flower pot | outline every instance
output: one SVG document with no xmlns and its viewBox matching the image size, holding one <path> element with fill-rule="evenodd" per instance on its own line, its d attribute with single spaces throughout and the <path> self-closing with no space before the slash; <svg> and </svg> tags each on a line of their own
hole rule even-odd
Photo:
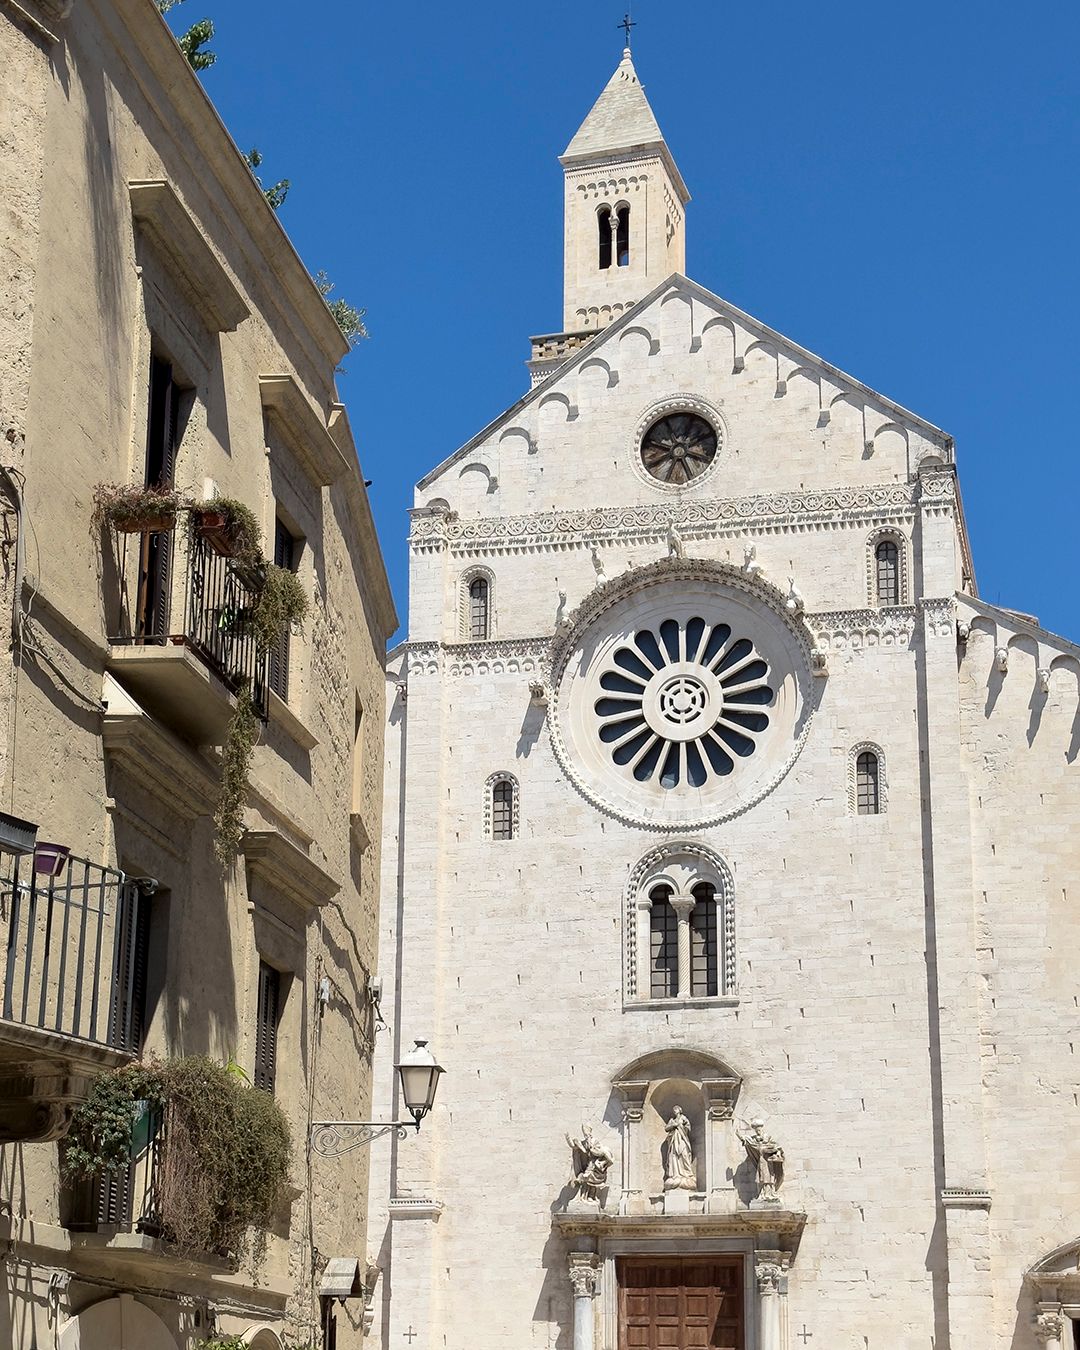
<svg viewBox="0 0 1080 1350">
<path fill-rule="evenodd" d="M 197 533 L 216 554 L 228 557 L 233 556 L 236 550 L 236 540 L 234 531 L 230 529 L 227 518 L 223 512 L 211 511 L 195 512 Z"/>
<path fill-rule="evenodd" d="M 117 515 L 113 517 L 111 522 L 118 533 L 139 534 L 163 533 L 171 531 L 175 525 L 175 513 L 150 517 L 140 517 Z"/>
<path fill-rule="evenodd" d="M 70 850 L 67 846 L 46 842 L 40 842 L 35 845 L 34 852 L 34 871 L 39 875 L 54 879 L 60 875 L 67 863 Z"/>
</svg>

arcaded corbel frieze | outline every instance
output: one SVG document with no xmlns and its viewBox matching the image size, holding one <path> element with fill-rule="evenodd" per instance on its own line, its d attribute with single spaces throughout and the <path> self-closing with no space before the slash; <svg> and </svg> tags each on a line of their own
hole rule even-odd
<svg viewBox="0 0 1080 1350">
<path fill-rule="evenodd" d="M 915 630 L 917 611 L 915 606 L 891 606 L 883 609 L 876 608 L 810 613 L 805 616 L 806 624 L 815 635 L 820 649 L 837 651 L 856 650 L 862 647 L 894 646 L 904 648 L 909 645 Z"/>
</svg>

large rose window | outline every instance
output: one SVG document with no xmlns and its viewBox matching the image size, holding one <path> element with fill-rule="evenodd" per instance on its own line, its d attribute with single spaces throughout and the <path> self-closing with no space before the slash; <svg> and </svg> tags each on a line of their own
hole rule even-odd
<svg viewBox="0 0 1080 1350">
<path fill-rule="evenodd" d="M 684 560 L 655 564 L 612 582 L 584 605 L 569 630 L 555 641 L 550 729 L 557 758 L 581 791 L 597 806 L 633 824 L 666 829 L 715 823 L 745 810 L 779 782 L 796 757 L 810 718 L 812 681 L 807 640 L 774 589 L 718 563 Z"/>
<path fill-rule="evenodd" d="M 600 738 L 609 748 L 614 765 L 628 769 L 639 783 L 655 782 L 668 791 L 685 784 L 700 789 L 711 777 L 731 774 L 738 760 L 751 756 L 770 721 L 767 709 L 775 697 L 768 681 L 769 667 L 749 638 L 734 634 L 728 622 L 709 623 L 697 614 L 684 624 L 673 618 L 663 619 L 656 629 L 645 627 L 635 633 L 631 642 L 615 649 L 599 682 L 603 694 L 595 702 Z"/>
</svg>

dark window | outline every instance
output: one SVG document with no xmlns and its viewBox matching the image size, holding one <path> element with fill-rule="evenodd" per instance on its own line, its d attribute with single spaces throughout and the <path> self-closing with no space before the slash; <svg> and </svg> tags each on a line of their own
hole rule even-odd
<svg viewBox="0 0 1080 1350">
<path fill-rule="evenodd" d="M 499 779 L 492 787 L 492 836 L 494 840 L 511 840 L 514 836 L 513 805 L 514 785 L 509 779 Z"/>
<path fill-rule="evenodd" d="M 651 907 L 650 959 L 651 981 L 650 991 L 653 998 L 675 997 L 678 993 L 678 927 L 675 912 L 670 902 L 671 888 L 667 886 L 658 886 L 650 893 Z"/>
<path fill-rule="evenodd" d="M 709 883 L 702 883 L 694 888 L 695 905 L 691 913 L 691 994 L 696 997 L 715 996 L 719 993 L 718 958 L 718 908 L 714 886 Z"/>
<path fill-rule="evenodd" d="M 879 762 L 877 755 L 872 752 L 864 751 L 858 755 L 856 763 L 856 802 L 858 814 L 878 814 L 880 810 Z"/>
<path fill-rule="evenodd" d="M 150 949 L 151 896 L 140 891 L 139 886 L 129 883 L 122 890 L 118 903 L 112 992 L 109 1025 L 109 1044 L 117 1048 L 141 1054 L 146 1039 L 148 972 Z"/>
<path fill-rule="evenodd" d="M 323 1296 L 320 1300 L 322 1315 L 322 1329 L 323 1343 L 322 1350 L 336 1350 L 337 1342 L 336 1338 L 337 1324 L 336 1311 L 334 1307 L 334 1300 Z"/>
<path fill-rule="evenodd" d="M 899 546 L 891 540 L 882 540 L 875 549 L 877 603 L 883 606 L 898 605 L 900 601 L 899 570 Z"/>
<path fill-rule="evenodd" d="M 611 211 L 609 207 L 602 207 L 597 214 L 598 228 L 598 245 L 599 269 L 604 270 L 610 269 L 612 262 L 612 242 Z"/>
<path fill-rule="evenodd" d="M 627 204 L 619 207 L 617 213 L 617 235 L 616 244 L 617 262 L 619 267 L 629 266 L 630 261 L 630 208 Z"/>
<path fill-rule="evenodd" d="M 486 640 L 489 636 L 489 584 L 485 578 L 475 578 L 469 585 L 469 635 L 472 640 Z"/>
<path fill-rule="evenodd" d="M 288 623 L 282 629 L 270 651 L 269 668 L 269 684 L 274 693 L 284 701 L 288 701 L 290 631 Z M 273 561 L 276 566 L 288 570 L 294 570 L 298 555 L 297 541 L 282 521 L 278 518 L 275 523 L 274 553 Z"/>
<path fill-rule="evenodd" d="M 148 406 L 148 423 L 144 481 L 147 486 L 172 486 L 174 477 L 179 405 L 181 392 L 173 377 L 173 365 L 161 357 L 153 356 L 151 360 Z M 172 533 L 151 533 L 138 536 L 140 553 L 138 587 L 136 601 L 136 637 L 142 639 L 163 637 L 168 632 L 170 571 Z"/>
<path fill-rule="evenodd" d="M 281 976 L 278 971 L 264 962 L 260 962 L 259 972 L 255 1054 L 253 1085 L 257 1088 L 273 1093 L 275 1087 L 277 1034 L 280 1014 Z"/>
</svg>

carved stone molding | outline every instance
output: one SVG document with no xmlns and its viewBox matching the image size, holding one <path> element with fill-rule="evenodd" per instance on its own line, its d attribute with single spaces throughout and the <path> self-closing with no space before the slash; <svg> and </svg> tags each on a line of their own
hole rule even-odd
<svg viewBox="0 0 1080 1350">
<path fill-rule="evenodd" d="M 779 1293 L 781 1280 L 784 1273 L 782 1265 L 772 1259 L 773 1253 L 767 1253 L 764 1260 L 759 1256 L 755 1261 L 755 1276 L 759 1295 Z"/>
<path fill-rule="evenodd" d="M 910 521 L 915 503 L 915 488 L 908 484 L 888 484 L 875 487 L 758 495 L 741 498 L 662 502 L 652 505 L 557 511 L 463 520 L 444 513 L 412 514 L 410 541 L 413 545 L 443 543 L 466 548 L 471 546 L 522 547 L 561 538 L 572 542 L 603 537 L 664 536 L 672 524 L 691 534 L 694 528 L 762 526 L 807 525 L 817 523 L 860 524 L 883 517 L 887 521 Z"/>
<path fill-rule="evenodd" d="M 601 1259 L 598 1254 L 586 1252 L 570 1252 L 568 1259 L 568 1271 L 573 1293 L 575 1298 L 595 1298 L 601 1291 Z"/>
<path fill-rule="evenodd" d="M 1063 1334 L 1064 1324 L 1063 1316 L 1058 1312 L 1040 1312 L 1037 1316 L 1034 1323 L 1035 1335 L 1042 1344 L 1046 1345 L 1053 1340 L 1060 1340 Z"/>
<path fill-rule="evenodd" d="M 550 643 L 548 636 L 531 638 L 503 639 L 484 642 L 456 643 L 426 642 L 405 644 L 409 676 L 435 675 L 443 673 L 452 678 L 491 674 L 541 674 L 544 668 Z"/>
<path fill-rule="evenodd" d="M 806 615 L 806 624 L 815 634 L 819 648 L 835 651 L 856 650 L 864 648 L 889 647 L 908 648 L 915 630 L 917 611 L 914 606 L 896 606 L 883 609 L 871 608 L 856 610 L 823 612 Z"/>
</svg>

